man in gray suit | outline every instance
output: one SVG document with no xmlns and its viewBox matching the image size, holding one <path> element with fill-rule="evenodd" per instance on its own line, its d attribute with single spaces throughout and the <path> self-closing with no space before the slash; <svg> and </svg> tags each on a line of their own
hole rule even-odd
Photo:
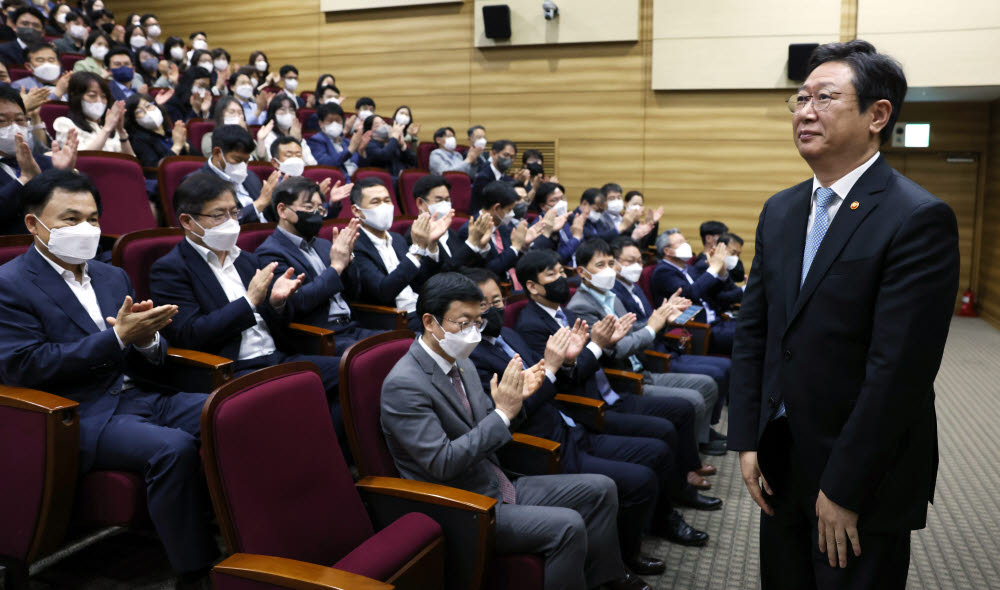
<svg viewBox="0 0 1000 590">
<path fill-rule="evenodd" d="M 500 467 L 494 452 L 511 440 L 510 423 L 520 415 L 522 402 L 538 388 L 545 377 L 544 361 L 524 371 L 519 355 L 512 359 L 502 377 L 494 376 L 489 397 L 485 393 L 469 355 L 478 344 L 483 326 L 480 289 L 469 279 L 456 273 L 442 273 L 429 279 L 422 290 L 416 306 L 424 331 L 386 378 L 381 395 L 381 422 L 389 450 L 402 477 L 451 486 L 498 499 L 496 513 L 496 549 L 498 553 L 539 553 L 545 557 L 545 590 L 593 588 L 603 584 L 616 590 L 645 589 L 649 586 L 626 570 L 619 549 L 616 520 L 618 508 L 615 482 L 603 475 L 508 476 Z"/>
</svg>

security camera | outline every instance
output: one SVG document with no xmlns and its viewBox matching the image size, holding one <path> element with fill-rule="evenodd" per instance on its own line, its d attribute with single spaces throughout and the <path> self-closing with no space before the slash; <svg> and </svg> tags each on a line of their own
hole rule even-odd
<svg viewBox="0 0 1000 590">
<path fill-rule="evenodd" d="M 551 0 L 545 0 L 543 3 L 543 13 L 546 20 L 552 20 L 559 16 L 559 9 L 557 5 Z"/>
</svg>

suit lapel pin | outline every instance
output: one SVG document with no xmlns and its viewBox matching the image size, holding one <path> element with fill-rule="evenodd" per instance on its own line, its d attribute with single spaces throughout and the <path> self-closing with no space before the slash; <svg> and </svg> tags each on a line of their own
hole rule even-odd
<svg viewBox="0 0 1000 590">
<path fill-rule="evenodd" d="M 858 201 L 853 201 L 850 207 L 853 210 L 855 210 L 859 208 L 860 204 Z"/>
</svg>

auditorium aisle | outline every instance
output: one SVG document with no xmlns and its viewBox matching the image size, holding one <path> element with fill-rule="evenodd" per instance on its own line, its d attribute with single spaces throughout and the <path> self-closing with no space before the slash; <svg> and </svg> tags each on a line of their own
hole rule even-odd
<svg viewBox="0 0 1000 590">
<path fill-rule="evenodd" d="M 928 527 L 913 534 L 908 590 L 935 590 L 1000 588 L 1000 537 L 1000 418 L 1000 332 L 981 319 L 954 318 L 940 371 L 936 383 L 940 461 L 934 505 L 929 508 Z M 712 538 L 705 548 L 687 548 L 650 538 L 644 545 L 645 552 L 666 560 L 667 571 L 663 576 L 646 578 L 657 590 L 747 590 L 758 588 L 759 557 L 757 547 L 759 509 L 751 500 L 740 477 L 736 453 L 712 458 L 721 470 L 708 493 L 718 495 L 726 501 L 720 514 L 684 510 L 685 519 L 696 528 L 709 532 Z"/>
</svg>

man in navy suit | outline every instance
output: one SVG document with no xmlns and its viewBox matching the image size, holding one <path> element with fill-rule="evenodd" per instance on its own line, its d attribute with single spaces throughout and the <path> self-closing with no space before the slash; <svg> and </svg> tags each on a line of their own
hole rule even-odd
<svg viewBox="0 0 1000 590">
<path fill-rule="evenodd" d="M 273 201 L 278 219 L 277 230 L 254 251 L 263 264 L 277 263 L 274 273 L 280 276 L 290 267 L 302 270 L 305 275 L 302 286 L 291 296 L 291 320 L 335 331 L 336 354 L 341 355 L 345 349 L 358 340 L 381 333 L 381 331 L 363 328 L 353 319 L 346 300 L 356 298 L 357 276 L 350 276 L 357 268 L 350 266 L 352 253 L 358 233 L 359 221 L 353 218 L 345 229 L 334 229 L 333 242 L 317 237 L 325 216 L 320 186 L 304 177 L 295 177 L 282 182 L 275 191 Z"/>
<path fill-rule="evenodd" d="M 198 444 L 201 411 L 206 393 L 167 393 L 153 384 L 139 381 L 139 376 L 153 376 L 166 360 L 167 343 L 160 333 L 178 313 L 176 305 L 155 305 L 150 301 L 134 302 L 131 284 L 124 270 L 93 260 L 99 239 L 100 196 L 87 177 L 55 168 L 37 175 L 23 188 L 25 224 L 36 240 L 26 253 L 0 267 L 0 381 L 12 385 L 36 388 L 80 402 L 80 472 L 96 469 L 126 470 L 142 473 L 146 482 L 149 513 L 174 570 L 182 575 L 182 582 L 202 580 L 219 553 L 205 516 L 208 505 L 201 482 Z"/>
<path fill-rule="evenodd" d="M 544 220 L 548 220 L 549 225 L 543 229 L 542 233 L 533 243 L 532 247 L 539 249 L 548 249 L 558 252 L 561 264 L 574 266 L 572 262 L 574 253 L 584 235 L 584 227 L 587 220 L 586 216 L 574 216 L 571 222 L 566 200 L 564 187 L 560 184 L 552 182 L 541 182 L 536 189 L 531 208 L 537 210 L 539 215 L 535 222 L 540 223 Z"/>
<path fill-rule="evenodd" d="M 16 39 L 7 43 L 0 44 L 0 59 L 7 68 L 22 68 L 24 64 L 23 50 L 29 45 L 43 40 L 45 20 L 45 16 L 35 7 L 28 5 L 15 10 L 13 16 L 8 22 L 18 35 Z"/>
<path fill-rule="evenodd" d="M 424 282 L 439 271 L 440 265 L 439 239 L 447 232 L 450 222 L 444 218 L 431 222 L 430 214 L 421 214 L 411 226 L 412 245 L 408 247 L 404 236 L 389 230 L 393 221 L 395 209 L 390 193 L 380 179 L 369 177 L 355 182 L 351 193 L 352 211 L 362 224 L 354 249 L 354 262 L 359 283 L 358 294 L 360 300 L 407 311 L 411 325 L 416 331 L 421 329 L 421 324 L 415 313 L 418 294 Z"/>
<path fill-rule="evenodd" d="M 482 317 L 488 321 L 482 333 L 482 340 L 470 356 L 483 383 L 488 385 L 494 374 L 501 374 L 516 353 L 528 367 L 545 358 L 546 377 L 538 391 L 524 402 L 525 421 L 517 428 L 521 432 L 559 442 L 561 446 L 563 471 L 567 473 L 599 473 L 615 479 L 619 493 L 619 534 L 626 564 L 638 575 L 663 573 L 665 567 L 662 561 L 640 554 L 641 534 L 647 523 L 653 522 L 655 530 L 673 542 L 685 545 L 699 546 L 707 543 L 707 534 L 694 530 L 671 512 L 654 514 L 660 490 L 658 473 L 671 471 L 677 458 L 662 440 L 645 437 L 616 435 L 589 431 L 558 410 L 553 400 L 558 392 L 570 393 L 577 389 L 574 373 L 592 371 L 596 360 L 592 352 L 585 352 L 589 333 L 580 321 L 574 329 L 562 328 L 548 339 L 542 357 L 532 350 L 516 331 L 504 326 L 504 301 L 495 275 L 484 269 L 466 269 L 463 273 L 475 282 L 483 293 L 486 306 Z M 660 513 L 669 507 L 669 503 L 660 504 Z"/>
<path fill-rule="evenodd" d="M 654 305 L 658 305 L 664 299 L 669 297 L 680 288 L 682 296 L 704 307 L 692 320 L 711 325 L 709 352 L 730 355 L 733 347 L 733 335 L 735 324 L 722 317 L 722 310 L 713 309 L 709 300 L 720 292 L 726 286 L 728 275 L 724 260 L 728 254 L 726 245 L 713 247 L 706 272 L 695 278 L 690 267 L 687 263 L 692 257 L 692 248 L 681 233 L 676 229 L 668 229 L 657 237 L 656 244 L 657 255 L 661 258 L 651 278 L 651 291 Z"/>
<path fill-rule="evenodd" d="M 729 449 L 739 451 L 744 483 L 762 510 L 760 530 L 762 588 L 840 588 L 903 589 L 907 582 L 911 530 L 925 527 L 928 504 L 933 498 L 938 460 L 934 385 L 956 301 L 960 264 L 956 216 L 948 205 L 890 167 L 878 150 L 891 135 L 908 87 L 901 66 L 863 40 L 821 45 L 811 55 L 807 80 L 789 100 L 795 145 L 815 176 L 770 198 L 763 207 L 756 231 L 755 254 L 739 316 L 734 350 L 729 432 Z"/>
<path fill-rule="evenodd" d="M 275 279 L 276 262 L 265 265 L 252 253 L 241 251 L 236 245 L 240 227 L 236 221 L 239 210 L 230 184 L 213 174 L 197 173 L 184 180 L 175 192 L 175 207 L 186 237 L 173 249 L 153 264 L 150 277 L 150 290 L 156 300 L 177 305 L 180 311 L 164 332 L 178 346 L 207 352 L 235 360 L 235 373 L 240 374 L 281 363 L 302 360 L 313 362 L 320 370 L 331 406 L 335 429 L 344 440 L 337 389 L 339 357 L 291 354 L 286 351 L 291 345 L 286 329 L 294 310 L 294 303 L 288 299 L 301 287 L 304 276 L 291 267 Z"/>
<path fill-rule="evenodd" d="M 720 236 L 716 239 L 716 243 L 725 247 L 727 251 L 725 262 L 725 267 L 728 273 L 724 284 L 715 295 L 707 299 L 714 310 L 729 311 L 737 304 L 741 302 L 744 290 L 736 284 L 736 271 L 739 266 L 739 256 L 733 252 L 740 252 L 742 244 L 738 243 L 733 235 L 727 233 Z M 695 281 L 708 270 L 709 264 L 707 258 L 703 258 L 693 264 L 688 272 Z"/>
<path fill-rule="evenodd" d="M 131 87 L 135 74 L 132 50 L 123 46 L 115 46 L 105 55 L 104 62 L 112 74 L 112 78 L 108 83 L 114 101 L 126 100 L 137 92 Z"/>
<path fill-rule="evenodd" d="M 264 184 L 256 174 L 248 171 L 247 165 L 255 149 L 255 142 L 247 130 L 237 125 L 224 125 L 215 129 L 212 134 L 212 155 L 196 173 L 212 173 L 229 183 L 237 198 L 240 208 L 238 222 L 242 224 L 272 221 L 273 210 L 270 206 L 274 187 L 269 183 L 266 191 Z"/>
<path fill-rule="evenodd" d="M 345 175 L 349 180 L 358 167 L 358 146 L 361 135 L 354 141 L 349 140 L 343 136 L 344 111 L 338 103 L 328 103 L 320 105 L 316 113 L 320 128 L 319 132 L 305 139 L 318 165 L 338 167 Z"/>
<path fill-rule="evenodd" d="M 445 177 L 431 174 L 422 177 L 414 184 L 413 195 L 420 214 L 427 213 L 434 222 L 445 218 L 449 223 L 449 228 L 439 239 L 439 259 L 441 271 L 456 271 L 464 267 L 476 267 L 484 265 L 486 259 L 493 251 L 489 243 L 494 230 L 494 219 L 492 215 L 481 215 L 470 223 L 464 224 L 465 240 L 460 231 L 449 229 L 454 214 L 451 204 L 450 191 L 451 185 Z M 408 243 L 412 243 L 411 233 L 408 229 L 405 235 Z"/>
<path fill-rule="evenodd" d="M 485 204 L 481 201 L 482 193 L 488 184 L 498 181 L 505 181 L 513 183 L 514 179 L 506 173 L 512 165 L 517 151 L 516 144 L 512 141 L 504 139 L 495 141 L 492 145 L 487 165 L 481 165 L 473 179 L 469 213 L 475 215 L 481 208 L 485 208 Z"/>
</svg>

